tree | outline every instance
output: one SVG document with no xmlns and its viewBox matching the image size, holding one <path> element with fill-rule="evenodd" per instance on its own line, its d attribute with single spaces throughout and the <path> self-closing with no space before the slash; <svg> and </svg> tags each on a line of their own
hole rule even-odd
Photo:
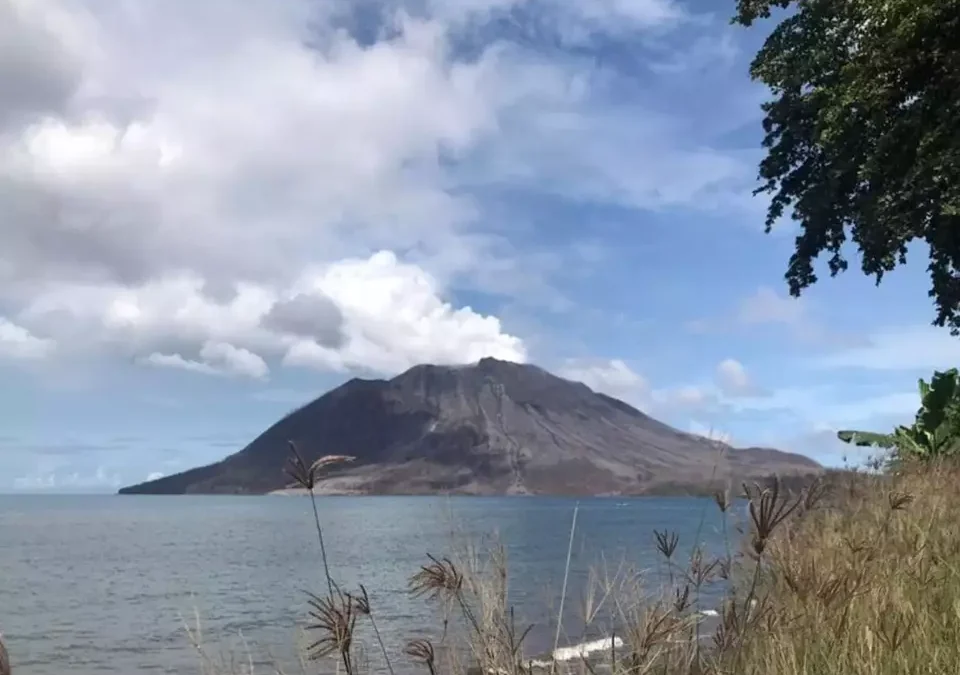
<svg viewBox="0 0 960 675">
<path fill-rule="evenodd" d="M 825 252 L 832 277 L 849 267 L 842 248 L 849 238 L 860 251 L 862 272 L 880 283 L 885 273 L 906 262 L 908 243 L 920 239 L 929 245 L 930 294 L 936 308 L 934 323 L 960 333 L 960 27 L 960 0 L 738 0 L 734 22 L 748 27 L 777 8 L 789 10 L 773 30 L 751 64 L 750 75 L 770 87 L 773 98 L 763 105 L 766 156 L 758 168 L 762 185 L 754 192 L 772 194 L 766 220 L 767 232 L 787 212 L 801 227 L 785 276 L 793 297 L 818 281 L 813 263 Z"/>
</svg>

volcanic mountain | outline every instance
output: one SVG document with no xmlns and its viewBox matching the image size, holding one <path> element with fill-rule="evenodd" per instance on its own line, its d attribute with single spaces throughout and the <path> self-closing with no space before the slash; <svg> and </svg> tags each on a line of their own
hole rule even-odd
<svg viewBox="0 0 960 675">
<path fill-rule="evenodd" d="M 240 451 L 219 462 L 121 490 L 128 494 L 169 494 L 202 493 L 257 494 L 282 489 L 290 482 L 283 470 L 289 454 L 288 441 L 294 441 L 309 463 L 323 455 L 342 454 L 356 457 L 356 461 L 331 472 L 318 487 L 322 492 L 365 494 L 432 494 L 436 493 L 597 495 L 684 491 L 705 488 L 710 484 L 773 476 L 819 474 L 821 466 L 805 456 L 761 448 L 738 449 L 669 427 L 619 400 L 593 391 L 584 384 L 557 377 L 538 367 L 485 358 L 473 365 L 456 367 L 419 365 L 390 380 L 351 380 L 281 419 Z"/>
</svg>

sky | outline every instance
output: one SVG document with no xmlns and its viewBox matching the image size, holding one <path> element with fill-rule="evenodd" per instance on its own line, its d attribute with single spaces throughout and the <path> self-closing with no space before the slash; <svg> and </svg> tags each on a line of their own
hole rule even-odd
<svg viewBox="0 0 960 675">
<path fill-rule="evenodd" d="M 390 377 L 417 363 L 463 364 L 487 356 L 534 363 L 622 399 L 681 429 L 728 440 L 801 452 L 831 466 L 860 457 L 833 437 L 838 428 L 884 429 L 912 418 L 917 406 L 916 379 L 960 362 L 960 340 L 933 326 L 923 249 L 879 287 L 855 269 L 790 299 L 783 277 L 797 227 L 787 219 L 764 234 L 765 198 L 752 196 L 761 157 L 763 86 L 749 80 L 749 62 L 772 25 L 730 26 L 733 3 L 713 0 L 205 0 L 0 0 L 0 481 L 0 492 L 103 492 L 220 459 L 238 450 L 285 413 L 353 377 Z"/>
</svg>

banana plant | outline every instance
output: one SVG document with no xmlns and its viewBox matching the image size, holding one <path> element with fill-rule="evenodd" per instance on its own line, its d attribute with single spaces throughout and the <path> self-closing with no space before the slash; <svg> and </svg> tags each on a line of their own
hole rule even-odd
<svg viewBox="0 0 960 675">
<path fill-rule="evenodd" d="M 921 405 L 911 426 L 900 425 L 890 433 L 882 433 L 846 430 L 837 433 L 839 440 L 861 447 L 877 447 L 890 450 L 898 457 L 928 458 L 951 454 L 959 448 L 960 436 L 960 373 L 955 369 L 934 373 L 929 384 L 921 378 L 918 383 Z"/>
</svg>

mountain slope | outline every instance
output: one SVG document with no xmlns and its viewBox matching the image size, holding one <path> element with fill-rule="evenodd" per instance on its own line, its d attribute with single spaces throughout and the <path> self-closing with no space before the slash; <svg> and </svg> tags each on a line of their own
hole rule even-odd
<svg viewBox="0 0 960 675">
<path fill-rule="evenodd" d="M 672 428 L 611 397 L 593 392 L 585 385 L 559 378 L 537 367 L 487 358 L 472 366 L 454 367 L 419 365 L 391 380 L 351 380 L 277 422 L 242 450 L 218 463 L 121 490 L 127 494 L 263 493 L 283 488 L 288 482 L 282 470 L 288 454 L 287 440 L 295 440 L 308 461 L 329 454 L 355 455 L 357 462 L 333 473 L 323 483 L 324 491 L 387 494 L 418 494 L 444 492 L 483 494 L 634 494 L 652 490 L 701 486 L 713 478 L 738 480 L 780 474 L 818 473 L 822 467 L 804 456 L 759 448 L 737 450 Z"/>
</svg>

